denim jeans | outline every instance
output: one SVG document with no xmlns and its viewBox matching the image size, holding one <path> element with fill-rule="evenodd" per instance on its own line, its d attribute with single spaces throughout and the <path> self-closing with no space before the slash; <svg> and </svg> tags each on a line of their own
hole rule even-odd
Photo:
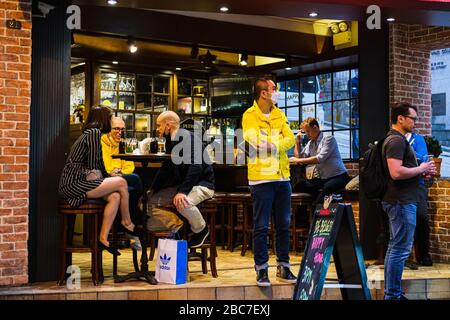
<svg viewBox="0 0 450 320">
<path fill-rule="evenodd" d="M 405 261 L 410 255 L 413 243 L 416 223 L 416 217 L 417 205 L 414 203 L 403 204 L 382 202 L 383 209 L 387 214 L 389 219 L 390 233 L 390 239 L 388 249 L 386 253 L 384 273 L 385 281 L 384 299 L 389 300 L 398 299 L 402 294 L 402 290 L 401 286 L 402 276 Z"/>
<path fill-rule="evenodd" d="M 250 186 L 252 196 L 253 210 L 253 247 L 255 266 L 256 270 L 268 268 L 268 259 L 269 261 L 267 240 L 270 217 L 274 214 L 274 222 L 276 234 L 276 252 L 278 265 L 289 266 L 289 233 L 291 210 L 291 197 L 292 189 L 289 181 L 282 181 L 278 182 L 271 182 Z"/>
</svg>

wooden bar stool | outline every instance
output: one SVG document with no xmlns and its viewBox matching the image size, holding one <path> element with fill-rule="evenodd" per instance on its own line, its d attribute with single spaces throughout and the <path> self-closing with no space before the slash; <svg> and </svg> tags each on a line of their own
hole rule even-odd
<svg viewBox="0 0 450 320">
<path fill-rule="evenodd" d="M 298 247 L 299 243 L 299 238 L 302 237 L 302 241 L 306 242 L 308 235 L 309 227 L 311 220 L 313 208 L 312 207 L 312 203 L 313 199 L 311 194 L 305 193 L 292 193 L 291 198 L 291 225 L 292 243 L 293 251 L 297 252 Z M 307 221 L 306 225 L 300 226 L 298 219 L 297 213 L 297 209 L 302 206 L 306 206 L 307 214 Z"/>
<path fill-rule="evenodd" d="M 66 270 L 68 266 L 72 265 L 72 253 L 91 253 L 91 268 L 92 280 L 95 286 L 101 284 L 104 280 L 102 264 L 102 250 L 98 247 L 99 231 L 99 227 L 103 214 L 104 209 L 106 202 L 100 199 L 89 199 L 76 208 L 71 207 L 68 202 L 64 200 L 60 200 L 58 212 L 62 215 L 62 230 L 63 230 L 61 246 L 61 252 L 60 275 L 58 284 L 63 285 L 67 278 Z M 76 215 L 83 215 L 84 230 L 83 231 L 83 246 L 74 246 L 73 241 L 73 233 Z"/>
</svg>

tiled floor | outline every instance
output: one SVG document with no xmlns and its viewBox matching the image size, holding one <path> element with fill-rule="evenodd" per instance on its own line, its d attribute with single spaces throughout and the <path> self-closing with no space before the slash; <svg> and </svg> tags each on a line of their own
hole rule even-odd
<svg viewBox="0 0 450 320">
<path fill-rule="evenodd" d="M 150 285 L 142 281 L 132 280 L 128 282 L 117 284 L 113 282 L 112 273 L 112 257 L 108 252 L 103 253 L 103 261 L 105 281 L 101 286 L 95 287 L 90 280 L 90 256 L 86 254 L 74 254 L 73 263 L 80 266 L 82 277 L 80 289 L 71 290 L 64 286 L 58 287 L 55 282 L 37 283 L 30 286 L 0 289 L 0 298 L 21 299 L 241 299 L 291 299 L 294 285 L 277 281 L 275 276 L 276 268 L 275 256 L 270 255 L 270 263 L 269 275 L 273 285 L 269 290 L 260 288 L 255 285 L 255 273 L 253 269 L 253 257 L 251 251 L 247 252 L 246 256 L 242 257 L 238 249 L 232 253 L 225 250 L 219 250 L 217 263 L 219 278 L 213 278 L 210 273 L 202 275 L 200 262 L 189 262 L 189 270 L 188 283 L 183 285 L 174 285 L 166 284 Z M 421 267 L 417 270 L 404 270 L 404 289 L 410 298 L 419 299 L 431 298 L 436 299 L 450 299 L 450 265 L 436 263 L 431 267 Z M 383 278 L 383 268 L 372 266 L 367 269 L 367 273 L 372 289 L 372 299 L 378 299 L 382 298 Z M 124 249 L 118 260 L 118 273 L 122 275 L 133 271 L 131 249 Z M 324 288 L 322 299 L 341 299 L 339 289 L 331 288 Z M 301 259 L 301 255 L 291 255 L 292 273 L 297 274 L 299 270 Z M 337 277 L 332 263 L 326 278 L 332 279 Z M 150 270 L 155 270 L 155 260 L 149 263 Z"/>
</svg>

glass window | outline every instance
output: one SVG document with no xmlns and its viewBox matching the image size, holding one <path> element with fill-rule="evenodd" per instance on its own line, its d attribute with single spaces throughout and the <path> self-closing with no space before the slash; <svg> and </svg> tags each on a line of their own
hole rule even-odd
<svg viewBox="0 0 450 320">
<path fill-rule="evenodd" d="M 308 104 L 315 103 L 316 101 L 316 94 L 315 79 L 314 75 L 309 77 L 305 77 L 300 79 L 300 103 L 303 104 Z"/>
<path fill-rule="evenodd" d="M 286 82 L 286 105 L 287 107 L 292 106 L 298 106 L 299 104 L 299 93 L 298 80 L 292 80 Z"/>
<path fill-rule="evenodd" d="M 340 154 L 343 159 L 349 159 L 350 157 L 350 130 L 345 130 L 343 131 L 334 131 L 334 136 L 337 142 Z"/>
<path fill-rule="evenodd" d="M 349 129 L 350 125 L 350 102 L 351 101 L 348 100 L 344 101 L 335 101 L 333 104 L 334 129 Z"/>
<path fill-rule="evenodd" d="M 277 84 L 279 92 L 278 107 L 280 107 L 281 108 L 286 106 L 286 82 L 282 81 L 284 82 L 280 82 Z"/>
<path fill-rule="evenodd" d="M 331 96 L 332 88 L 332 77 L 330 72 L 329 74 L 325 74 L 317 75 L 316 77 L 318 89 L 318 102 L 331 101 L 332 99 L 332 94 Z"/>
<path fill-rule="evenodd" d="M 299 107 L 293 107 L 291 108 L 287 108 L 286 110 L 286 114 L 288 121 L 290 125 L 291 130 L 298 130 L 299 128 L 299 118 L 300 120 L 299 111 Z"/>
<path fill-rule="evenodd" d="M 315 105 L 313 104 L 311 105 L 307 105 L 301 106 L 301 116 L 302 114 L 301 121 L 302 121 L 309 117 L 315 118 Z M 321 125 L 320 127 L 322 127 Z"/>
<path fill-rule="evenodd" d="M 359 92 L 359 74 L 358 69 L 353 69 L 351 70 L 350 89 L 349 87 L 350 93 L 352 98 L 358 98 Z"/>
<path fill-rule="evenodd" d="M 350 80 L 349 76 L 350 74 L 348 70 L 344 71 L 338 72 L 333 73 L 333 99 L 335 100 L 348 99 L 349 97 L 349 88 Z"/>
<path fill-rule="evenodd" d="M 332 128 L 332 116 L 331 103 L 322 103 L 317 105 L 316 112 L 316 118 L 319 124 L 319 125 L 322 130 L 331 130 Z"/>
</svg>

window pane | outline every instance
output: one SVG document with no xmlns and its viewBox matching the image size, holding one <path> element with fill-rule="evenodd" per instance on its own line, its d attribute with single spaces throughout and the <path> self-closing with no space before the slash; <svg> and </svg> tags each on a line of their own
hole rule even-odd
<svg viewBox="0 0 450 320">
<path fill-rule="evenodd" d="M 352 69 L 351 72 L 351 76 L 350 85 L 351 83 L 350 92 L 352 97 L 354 98 L 358 98 L 359 92 L 359 73 L 358 69 Z"/>
<path fill-rule="evenodd" d="M 137 94 L 137 110 L 144 111 L 152 111 L 151 104 L 151 95 L 149 94 Z"/>
<path fill-rule="evenodd" d="M 296 80 L 286 81 L 286 90 L 287 94 L 286 99 L 286 106 L 295 106 L 299 105 L 299 94 L 298 81 Z"/>
<path fill-rule="evenodd" d="M 344 71 L 334 73 L 333 78 L 333 92 L 334 100 L 347 99 L 349 98 L 349 80 L 350 80 L 349 76 L 350 74 L 348 70 Z"/>
<path fill-rule="evenodd" d="M 116 112 L 117 116 L 122 118 L 124 120 L 125 124 L 126 131 L 131 131 L 134 129 L 133 126 L 133 114 L 131 113 Z"/>
<path fill-rule="evenodd" d="M 153 95 L 153 110 L 156 112 L 161 112 L 165 111 L 169 109 L 169 96 Z"/>
<path fill-rule="evenodd" d="M 352 130 L 352 159 L 359 159 L 359 130 Z"/>
<path fill-rule="evenodd" d="M 318 96 L 318 101 L 320 102 L 327 101 L 331 101 L 332 96 L 331 95 L 331 91 L 332 83 L 331 78 L 331 73 L 328 74 L 316 75 L 317 83 L 318 87 L 319 85 Z"/>
<path fill-rule="evenodd" d="M 348 101 L 338 101 L 333 103 L 333 108 L 334 108 L 333 112 L 334 120 L 334 129 L 349 129 L 350 125 L 350 102 Z"/>
<path fill-rule="evenodd" d="M 100 104 L 115 109 L 117 108 L 117 95 L 115 91 L 101 91 L 100 96 Z"/>
<path fill-rule="evenodd" d="M 300 107 L 301 113 L 301 121 L 302 121 L 309 117 L 315 118 L 315 105 L 313 104 L 311 105 L 305 105 Z"/>
<path fill-rule="evenodd" d="M 350 130 L 346 131 L 336 131 L 334 132 L 334 136 L 337 142 L 340 154 L 343 159 L 349 159 L 350 157 Z"/>
<path fill-rule="evenodd" d="M 116 90 L 117 86 L 117 73 L 115 72 L 110 72 L 102 71 L 101 74 L 101 90 Z"/>
<path fill-rule="evenodd" d="M 119 92 L 119 100 L 118 109 L 121 110 L 134 110 L 135 105 L 133 104 L 135 103 L 134 98 L 134 93 L 128 92 Z"/>
<path fill-rule="evenodd" d="M 138 75 L 137 80 L 137 91 L 144 93 L 142 92 L 148 93 L 152 92 L 152 78 L 153 77 L 149 76 Z"/>
<path fill-rule="evenodd" d="M 161 93 L 169 93 L 169 78 L 163 77 L 155 77 L 154 80 L 154 92 Z"/>
<path fill-rule="evenodd" d="M 309 76 L 311 77 L 305 77 L 300 79 L 300 103 L 302 104 L 306 104 L 315 103 L 316 95 L 315 81 L 315 77 L 313 76 Z"/>
<path fill-rule="evenodd" d="M 357 99 L 355 100 L 351 100 L 351 126 L 355 128 L 359 128 L 359 103 Z"/>
<path fill-rule="evenodd" d="M 331 130 L 332 128 L 332 122 L 331 107 L 331 103 L 322 103 L 317 105 L 316 114 L 316 118 L 318 122 L 321 129 L 324 130 Z"/>
<path fill-rule="evenodd" d="M 290 125 L 295 125 L 293 126 L 298 127 L 298 122 L 300 118 L 299 115 L 299 109 L 298 107 L 294 107 L 292 108 L 287 108 L 286 113 L 287 118 Z"/>
<path fill-rule="evenodd" d="M 135 130 L 138 131 L 151 131 L 151 115 L 141 114 L 135 114 Z"/>
<path fill-rule="evenodd" d="M 121 72 L 119 79 L 119 90 L 122 91 L 135 91 L 135 76 L 132 74 L 122 74 Z"/>
<path fill-rule="evenodd" d="M 279 92 L 278 107 L 280 107 L 281 108 L 286 106 L 286 82 L 283 81 L 278 83 L 279 88 Z"/>
</svg>

